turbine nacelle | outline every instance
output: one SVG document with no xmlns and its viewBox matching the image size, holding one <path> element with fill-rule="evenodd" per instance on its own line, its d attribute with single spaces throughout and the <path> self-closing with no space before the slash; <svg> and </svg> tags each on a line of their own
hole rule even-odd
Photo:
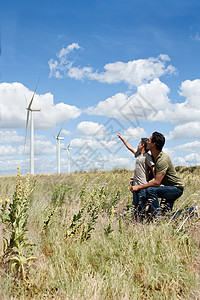
<svg viewBox="0 0 200 300">
<path fill-rule="evenodd" d="M 32 112 L 40 112 L 41 110 L 42 109 L 37 109 L 25 108 L 28 110 Z"/>
<path fill-rule="evenodd" d="M 56 136 L 53 135 L 54 138 L 58 140 L 64 140 L 64 137 L 60 137 Z"/>
<path fill-rule="evenodd" d="M 70 147 L 70 142 L 67 147 L 63 148 L 63 150 L 68 150 L 68 151 L 73 149 L 71 148 Z"/>
</svg>

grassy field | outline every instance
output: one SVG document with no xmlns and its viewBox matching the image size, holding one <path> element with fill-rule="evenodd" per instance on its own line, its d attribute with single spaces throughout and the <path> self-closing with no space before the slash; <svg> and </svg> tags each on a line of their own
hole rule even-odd
<svg viewBox="0 0 200 300">
<path fill-rule="evenodd" d="M 133 171 L 116 169 L 112 171 L 96 171 L 57 175 L 20 176 L 20 170 L 16 176 L 0 176 L 0 299 L 111 299 L 200 299 L 199 289 L 200 245 L 199 221 L 197 216 L 174 221 L 170 218 L 147 224 L 135 223 L 132 218 L 132 195 L 129 190 L 129 178 L 133 176 Z M 175 202 L 174 210 L 185 209 L 191 206 L 200 206 L 200 167 L 177 167 L 179 174 L 185 183 L 185 189 L 182 197 Z"/>
</svg>

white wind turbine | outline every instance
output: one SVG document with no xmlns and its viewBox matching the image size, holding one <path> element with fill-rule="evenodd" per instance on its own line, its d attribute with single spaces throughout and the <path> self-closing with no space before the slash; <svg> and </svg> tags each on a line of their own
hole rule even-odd
<svg viewBox="0 0 200 300">
<path fill-rule="evenodd" d="M 69 151 L 73 149 L 69 147 L 71 146 L 70 145 L 71 141 L 70 141 L 67 147 L 68 148 L 62 148 L 67 151 L 68 163 L 68 174 L 70 174 L 70 155 Z"/>
<path fill-rule="evenodd" d="M 42 110 L 38 109 L 33 109 L 31 108 L 33 101 L 37 88 L 39 81 L 38 82 L 34 92 L 30 102 L 27 108 L 26 107 L 27 111 L 26 127 L 25 140 L 24 149 L 25 147 L 26 141 L 28 128 L 29 118 L 31 112 L 31 116 L 30 133 L 30 173 L 33 174 L 34 174 L 34 123 L 33 112 L 39 112 Z"/>
<path fill-rule="evenodd" d="M 56 139 L 57 145 L 57 173 L 60 174 L 60 140 L 64 140 L 64 138 L 62 137 L 60 137 L 60 135 L 62 128 L 61 128 L 57 136 L 53 136 L 55 135 L 52 136 Z"/>
</svg>

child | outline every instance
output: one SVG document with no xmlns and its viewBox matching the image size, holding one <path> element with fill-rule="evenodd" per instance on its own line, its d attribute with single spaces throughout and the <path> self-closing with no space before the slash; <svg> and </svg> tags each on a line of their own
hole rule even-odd
<svg viewBox="0 0 200 300">
<path fill-rule="evenodd" d="M 121 133 L 119 133 L 118 136 L 122 141 L 127 148 L 133 153 L 136 159 L 135 163 L 135 167 L 134 176 L 131 180 L 131 184 L 134 186 L 145 184 L 151 179 L 150 176 L 151 170 L 154 177 L 154 166 L 155 164 L 152 157 L 148 152 L 146 148 L 147 144 L 147 138 L 142 138 L 137 148 L 137 151 L 125 140 Z M 142 219 L 144 211 L 144 207 L 146 203 L 146 191 L 144 190 L 139 190 L 141 191 L 133 192 L 134 215 L 134 217 L 137 219 L 138 216 Z"/>
</svg>

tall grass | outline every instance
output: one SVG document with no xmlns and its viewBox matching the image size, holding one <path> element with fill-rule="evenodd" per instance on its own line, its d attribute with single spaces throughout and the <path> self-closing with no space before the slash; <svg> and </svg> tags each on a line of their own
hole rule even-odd
<svg viewBox="0 0 200 300">
<path fill-rule="evenodd" d="M 0 293 L 1 299 L 188 299 L 198 297 L 198 268 L 196 267 L 198 254 L 199 223 L 195 218 L 187 220 L 184 224 L 182 219 L 175 221 L 163 220 L 158 223 L 144 224 L 134 223 L 131 216 L 132 196 L 129 190 L 129 179 L 132 175 L 132 171 L 126 170 L 116 170 L 108 172 L 99 171 L 74 173 L 70 175 L 38 175 L 30 177 L 30 183 L 33 189 L 29 199 L 30 206 L 27 224 L 27 238 L 35 243 L 34 254 L 37 258 L 29 271 L 26 282 L 17 278 L 0 266 Z M 175 204 L 175 209 L 184 208 L 200 204 L 200 176 L 198 167 L 194 170 L 182 167 L 178 171 L 186 185 L 183 196 Z M 3 200 L 7 198 L 11 199 L 15 189 L 16 176 L 5 177 L 1 176 L 0 181 L 0 198 Z M 0 224 L 2 238 L 4 231 Z M 73 235 L 69 233 L 75 228 Z M 1 237 L 0 246 L 3 246 Z"/>
</svg>

